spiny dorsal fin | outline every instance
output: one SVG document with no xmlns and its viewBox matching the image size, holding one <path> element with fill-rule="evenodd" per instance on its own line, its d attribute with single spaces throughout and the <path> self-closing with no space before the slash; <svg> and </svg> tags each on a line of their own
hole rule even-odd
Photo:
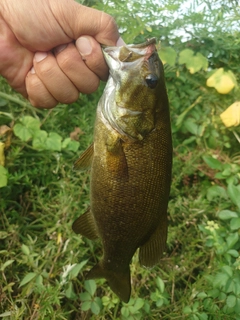
<svg viewBox="0 0 240 320">
<path fill-rule="evenodd" d="M 90 210 L 90 208 L 88 208 L 88 210 L 82 215 L 75 220 L 72 226 L 73 231 L 77 234 L 80 234 L 92 240 L 98 238 L 98 235 L 96 227 L 93 216 Z"/>
<path fill-rule="evenodd" d="M 85 170 L 89 169 L 91 167 L 92 161 L 94 150 L 94 143 L 92 143 L 83 153 L 76 162 L 75 162 L 73 167 L 74 169 Z"/>
<path fill-rule="evenodd" d="M 158 263 L 159 263 L 166 245 L 167 233 L 167 218 L 162 221 L 161 222 L 149 239 L 144 245 L 140 247 L 139 256 L 139 258 L 140 264 L 146 267 L 152 267 Z"/>
</svg>

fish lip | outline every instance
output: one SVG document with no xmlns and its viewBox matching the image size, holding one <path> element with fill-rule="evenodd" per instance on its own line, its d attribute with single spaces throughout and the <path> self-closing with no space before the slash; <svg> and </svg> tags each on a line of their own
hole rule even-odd
<svg viewBox="0 0 240 320">
<path fill-rule="evenodd" d="M 120 46 L 111 46 L 101 45 L 103 51 L 104 50 L 105 50 L 109 48 L 119 48 L 124 47 L 137 48 L 141 48 L 146 47 L 152 44 L 156 44 L 157 42 L 156 37 L 153 37 L 148 39 L 144 42 L 139 44 L 133 44 L 125 45 L 127 44 Z"/>
<path fill-rule="evenodd" d="M 125 61 L 121 61 L 119 58 L 121 50 L 125 47 L 125 48 L 129 49 L 129 52 L 133 52 L 139 54 L 137 55 L 142 56 L 142 60 L 140 57 L 137 59 L 139 62 L 143 60 L 148 60 L 153 53 L 156 52 L 156 38 L 154 37 L 155 38 L 151 38 L 144 42 L 140 44 L 134 44 L 119 46 L 102 46 L 102 51 L 106 62 L 109 67 L 111 73 L 111 70 L 121 69 L 121 70 L 125 69 Z M 128 67 L 131 63 L 135 63 L 136 61 L 132 62 L 127 62 Z"/>
</svg>

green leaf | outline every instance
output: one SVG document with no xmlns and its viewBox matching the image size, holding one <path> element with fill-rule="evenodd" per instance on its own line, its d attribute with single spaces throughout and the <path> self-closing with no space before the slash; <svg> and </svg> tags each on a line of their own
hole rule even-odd
<svg viewBox="0 0 240 320">
<path fill-rule="evenodd" d="M 30 250 L 29 250 L 28 246 L 27 246 L 24 244 L 22 244 L 21 248 L 22 252 L 26 255 L 29 255 L 30 254 Z"/>
<path fill-rule="evenodd" d="M 179 53 L 179 64 L 186 64 L 186 66 L 190 72 L 192 74 L 193 74 L 202 69 L 204 69 L 206 70 L 208 66 L 208 60 L 200 53 L 198 52 L 195 56 L 193 51 L 189 49 L 185 49 Z"/>
<path fill-rule="evenodd" d="M 62 149 L 68 148 L 67 147 L 72 140 L 70 139 L 72 138 L 65 138 L 62 143 Z"/>
<path fill-rule="evenodd" d="M 127 306 L 126 308 L 125 306 L 121 308 L 121 313 L 123 317 L 128 318 L 129 314 L 129 310 Z"/>
<path fill-rule="evenodd" d="M 72 300 L 77 298 L 77 295 L 75 294 L 72 282 L 69 282 L 68 287 L 65 292 L 65 294 L 68 299 L 72 299 Z"/>
<path fill-rule="evenodd" d="M 222 267 L 222 270 L 231 278 L 233 275 L 233 271 L 231 267 L 227 265 L 226 265 Z"/>
<path fill-rule="evenodd" d="M 223 165 L 220 161 L 216 159 L 211 156 L 210 156 L 204 155 L 206 156 L 202 156 L 203 159 L 208 166 L 213 169 L 218 170 L 222 170 Z"/>
<path fill-rule="evenodd" d="M 225 189 L 224 188 L 217 185 L 213 186 L 209 188 L 208 187 L 207 194 L 207 198 L 210 202 L 211 201 L 215 198 L 225 198 L 225 199 L 227 198 L 227 194 Z"/>
<path fill-rule="evenodd" d="M 227 190 L 229 196 L 233 203 L 240 209 L 240 185 L 236 186 L 232 185 L 234 184 L 229 184 Z"/>
<path fill-rule="evenodd" d="M 9 233 L 5 231 L 0 231 L 0 239 L 4 239 L 8 237 L 9 235 L 10 237 L 10 233 Z"/>
<path fill-rule="evenodd" d="M 183 124 L 185 129 L 187 130 L 194 135 L 199 135 L 200 131 L 200 126 L 197 124 L 195 119 L 191 118 L 186 118 L 188 119 L 184 120 Z"/>
<path fill-rule="evenodd" d="M 236 230 L 240 229 L 240 218 L 233 218 L 232 220 L 231 218 L 230 225 L 231 230 Z"/>
<path fill-rule="evenodd" d="M 141 309 L 142 308 L 144 304 L 144 300 L 140 298 L 137 298 L 135 304 L 134 305 L 134 309 L 137 310 Z"/>
<path fill-rule="evenodd" d="M 84 311 L 88 311 L 91 307 L 92 302 L 90 301 L 84 301 L 81 305 L 81 310 Z"/>
<path fill-rule="evenodd" d="M 7 186 L 8 178 L 8 172 L 6 168 L 4 168 L 1 164 L 0 166 L 0 188 Z"/>
<path fill-rule="evenodd" d="M 191 49 L 185 49 L 181 51 L 179 55 L 179 64 L 184 64 L 188 62 L 193 57 L 194 53 Z"/>
<path fill-rule="evenodd" d="M 90 301 L 91 304 L 91 299 L 92 299 L 91 295 L 87 292 L 82 292 L 84 293 L 80 293 L 80 297 L 81 301 Z M 90 309 L 90 306 L 89 307 Z"/>
<path fill-rule="evenodd" d="M 19 287 L 20 287 L 28 283 L 36 277 L 38 275 L 34 272 L 31 272 L 27 274 L 20 283 Z"/>
<path fill-rule="evenodd" d="M 156 280 L 156 284 L 162 294 L 164 292 L 165 286 L 163 280 L 159 277 L 157 277 Z"/>
<path fill-rule="evenodd" d="M 226 273 L 220 272 L 222 273 L 217 273 L 214 278 L 213 281 L 213 287 L 221 288 L 225 286 L 229 278 L 229 277 Z"/>
<path fill-rule="evenodd" d="M 3 271 L 5 270 L 5 268 L 12 264 L 15 260 L 9 260 L 7 261 L 1 265 L 0 270 Z"/>
<path fill-rule="evenodd" d="M 235 307 L 237 299 L 236 296 L 232 295 L 229 295 L 226 300 L 226 302 L 227 306 L 231 308 Z"/>
<path fill-rule="evenodd" d="M 200 313 L 202 314 L 198 314 L 199 320 L 208 320 L 209 319 L 207 314 L 205 313 Z"/>
<path fill-rule="evenodd" d="M 42 286 L 43 286 L 43 277 L 41 274 L 37 276 L 35 282 L 37 285 Z"/>
<path fill-rule="evenodd" d="M 201 292 L 196 296 L 201 299 L 205 299 L 208 295 L 204 292 Z"/>
<path fill-rule="evenodd" d="M 15 312 L 13 311 L 7 311 L 5 312 L 0 314 L 0 318 L 10 317 L 12 314 L 13 313 Z"/>
<path fill-rule="evenodd" d="M 95 280 L 86 280 L 84 283 L 86 289 L 89 293 L 92 297 L 95 293 L 96 289 L 96 284 Z"/>
<path fill-rule="evenodd" d="M 227 253 L 236 258 L 240 257 L 239 256 L 239 254 L 237 250 L 231 249 L 232 250 L 228 250 Z"/>
<path fill-rule="evenodd" d="M 175 50 L 171 47 L 162 47 L 158 52 L 161 59 L 164 65 L 165 63 L 169 64 L 170 66 L 174 66 L 176 61 L 177 54 Z"/>
<path fill-rule="evenodd" d="M 230 210 L 223 210 L 219 212 L 218 215 L 221 220 L 227 220 L 233 218 L 237 218 L 238 216 L 239 215 L 235 212 Z"/>
<path fill-rule="evenodd" d="M 50 132 L 48 138 L 47 136 L 45 148 L 46 150 L 61 151 L 61 145 L 62 137 L 58 134 L 54 132 Z"/>
<path fill-rule="evenodd" d="M 91 312 L 92 310 L 93 314 L 98 315 L 101 309 L 101 301 L 98 297 L 98 299 L 96 298 L 91 304 Z"/>
<path fill-rule="evenodd" d="M 69 273 L 70 280 L 71 279 L 72 279 L 76 277 L 77 277 L 78 274 L 82 269 L 88 261 L 89 260 L 85 260 L 81 262 L 82 263 L 77 264 L 73 267 Z"/>
<path fill-rule="evenodd" d="M 226 240 L 227 241 L 228 249 L 230 249 L 238 242 L 239 236 L 237 232 L 235 233 L 233 233 L 228 236 Z"/>
<path fill-rule="evenodd" d="M 62 143 L 62 149 L 64 149 L 75 152 L 77 151 L 80 145 L 81 144 L 77 141 L 73 140 L 70 139 L 72 138 L 66 138 Z"/>
<path fill-rule="evenodd" d="M 23 125 L 28 128 L 33 129 L 34 132 L 36 130 L 39 129 L 41 124 L 39 120 L 30 116 L 25 116 L 20 120 Z"/>
<path fill-rule="evenodd" d="M 43 130 L 39 130 L 35 133 L 32 143 L 33 148 L 39 150 L 45 150 L 46 143 L 47 137 L 47 132 Z"/>
<path fill-rule="evenodd" d="M 33 134 L 27 127 L 19 123 L 18 123 L 13 127 L 13 131 L 15 135 L 21 139 L 21 140 L 26 142 L 27 141 L 32 138 Z"/>
<path fill-rule="evenodd" d="M 183 308 L 183 313 L 186 314 L 191 314 L 192 312 L 191 308 L 188 306 L 187 306 Z"/>
<path fill-rule="evenodd" d="M 17 123 L 13 128 L 14 134 L 21 139 L 21 140 L 26 142 L 27 141 L 32 138 L 36 130 L 37 131 L 38 131 L 40 127 L 40 121 L 30 116 L 26 116 L 20 119 L 20 121 L 22 123 Z"/>
</svg>

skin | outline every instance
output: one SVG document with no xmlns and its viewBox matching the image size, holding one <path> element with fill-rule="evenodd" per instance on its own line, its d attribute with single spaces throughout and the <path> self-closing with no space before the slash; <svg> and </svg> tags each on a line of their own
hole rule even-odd
<svg viewBox="0 0 240 320">
<path fill-rule="evenodd" d="M 108 68 L 103 57 L 100 44 L 109 45 L 116 45 L 124 43 L 119 37 L 118 29 L 115 22 L 111 16 L 103 12 L 83 6 L 72 0 L 23 0 L 19 1 L 13 0 L 0 0 L 0 74 L 7 79 L 8 83 L 30 101 L 33 106 L 47 108 L 51 108 L 60 103 L 71 103 L 77 100 L 80 93 L 92 93 L 98 88 L 100 80 L 106 80 L 108 76 Z"/>
</svg>

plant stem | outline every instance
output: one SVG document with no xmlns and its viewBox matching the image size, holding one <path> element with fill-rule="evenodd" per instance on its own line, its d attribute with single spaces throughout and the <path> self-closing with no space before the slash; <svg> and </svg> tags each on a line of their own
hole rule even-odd
<svg viewBox="0 0 240 320">
<path fill-rule="evenodd" d="M 26 106 L 26 102 L 22 101 L 18 98 L 12 96 L 8 94 L 1 92 L 0 93 L 0 97 L 7 100 L 14 102 L 21 106 L 25 107 Z"/>
</svg>

